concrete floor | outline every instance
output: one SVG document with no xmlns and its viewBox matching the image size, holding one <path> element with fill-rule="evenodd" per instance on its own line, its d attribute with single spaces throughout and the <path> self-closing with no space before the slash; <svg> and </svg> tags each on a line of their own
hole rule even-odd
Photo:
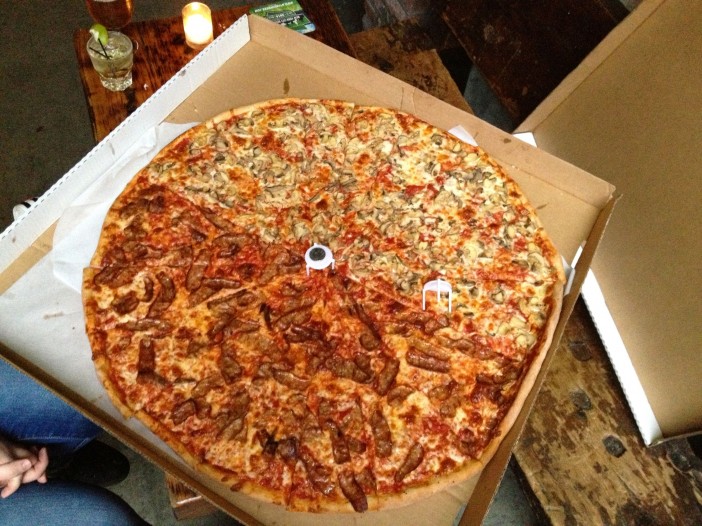
<svg viewBox="0 0 702 526">
<path fill-rule="evenodd" d="M 18 2 L 10 0 L 0 0 L 0 39 L 4 47 L 0 67 L 0 220 L 0 232 L 12 222 L 12 206 L 26 199 L 42 194 L 94 146 L 88 113 L 72 45 L 72 35 L 76 28 L 90 26 L 92 22 L 83 3 L 75 0 L 38 0 Z M 107 435 L 104 440 L 122 449 L 131 461 L 131 472 L 127 481 L 110 488 L 131 504 L 141 516 L 154 525 L 176 525 L 181 526 L 239 524 L 221 512 L 200 519 L 176 521 L 170 508 L 162 471 Z M 536 523 L 512 470 L 508 469 L 485 524 L 527 525 Z M 465 93 L 478 115 L 504 128 L 511 126 L 488 92 L 484 90 L 479 76 L 472 74 Z M 136 1 L 135 20 L 177 15 L 185 1 L 161 0 L 157 2 Z M 362 30 L 362 3 L 358 0 L 332 0 L 348 33 Z M 245 2 L 208 0 L 208 4 L 214 9 L 233 6 Z"/>
</svg>

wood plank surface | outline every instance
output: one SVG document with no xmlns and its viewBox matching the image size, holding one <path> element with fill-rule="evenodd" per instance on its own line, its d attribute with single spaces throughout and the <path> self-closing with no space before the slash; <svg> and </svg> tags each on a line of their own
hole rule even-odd
<svg viewBox="0 0 702 526">
<path fill-rule="evenodd" d="M 525 119 L 532 111 L 629 12 L 618 0 L 562 0 L 555 2 L 544 0 L 447 0 L 443 15 L 445 21 L 516 124 Z"/>
<path fill-rule="evenodd" d="M 442 61 L 438 52 L 434 47 L 434 43 L 415 21 L 410 20 L 353 34 L 350 38 L 358 59 L 450 104 L 469 113 L 473 113 L 456 83 Z"/>
<path fill-rule="evenodd" d="M 82 29 L 75 31 L 73 41 L 82 82 L 87 101 L 95 140 L 100 141 L 169 79 L 199 53 L 188 47 L 185 41 L 181 16 L 169 18 L 136 22 L 125 27 L 122 31 L 135 41 L 135 49 L 132 87 L 122 92 L 112 92 L 104 88 L 92 66 L 86 50 L 86 44 L 90 37 L 88 30 Z M 316 27 L 308 36 L 354 57 L 353 47 L 336 13 L 328 0 L 300 0 L 300 4 Z M 215 38 L 234 22 L 249 11 L 251 6 L 242 6 L 212 12 Z"/>
<path fill-rule="evenodd" d="M 694 453 L 686 439 L 672 440 L 658 446 L 647 448 L 642 441 L 613 370 L 584 304 L 581 299 L 577 304 L 522 435 L 514 451 L 514 456 L 526 482 L 533 492 L 547 522 L 556 525 L 595 524 L 622 525 L 702 525 L 702 462 Z"/>
<path fill-rule="evenodd" d="M 174 515 L 178 520 L 193 519 L 206 516 L 215 512 L 218 508 L 205 499 L 198 493 L 194 491 L 175 477 L 167 473 L 165 477 L 169 499 Z"/>
</svg>

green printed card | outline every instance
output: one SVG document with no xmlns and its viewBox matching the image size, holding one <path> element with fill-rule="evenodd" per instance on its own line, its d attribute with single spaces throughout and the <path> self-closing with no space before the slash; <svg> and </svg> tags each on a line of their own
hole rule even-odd
<svg viewBox="0 0 702 526">
<path fill-rule="evenodd" d="M 272 21 L 285 26 L 301 33 L 308 33 L 315 30 L 315 26 L 305 14 L 297 0 L 285 0 L 261 6 L 253 7 L 250 11 L 251 14 L 262 16 Z"/>
</svg>

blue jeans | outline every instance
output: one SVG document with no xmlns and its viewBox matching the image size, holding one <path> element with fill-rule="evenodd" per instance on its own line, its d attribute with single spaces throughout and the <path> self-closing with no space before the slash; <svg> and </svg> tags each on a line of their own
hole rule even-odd
<svg viewBox="0 0 702 526">
<path fill-rule="evenodd" d="M 4 526 L 126 526 L 146 524 L 122 499 L 104 488 L 65 481 L 54 480 L 44 484 L 32 483 L 21 486 L 19 490 L 7 498 L 0 500 L 0 523 Z"/>
<path fill-rule="evenodd" d="M 101 434 L 101 429 L 42 386 L 4 361 L 0 358 L 0 433 L 10 440 L 27 444 L 45 445 L 53 457 L 73 453 Z"/>
<path fill-rule="evenodd" d="M 75 452 L 101 433 L 101 429 L 54 395 L 0 358 L 0 434 L 10 440 L 26 444 L 46 445 L 51 458 Z M 4 526 L 20 525 L 81 526 L 117 525 L 124 526 L 145 524 L 127 504 L 116 495 L 104 489 L 84 484 L 55 480 L 51 480 L 45 484 L 32 483 L 21 486 L 19 490 L 6 499 L 0 499 L 0 524 Z"/>
</svg>

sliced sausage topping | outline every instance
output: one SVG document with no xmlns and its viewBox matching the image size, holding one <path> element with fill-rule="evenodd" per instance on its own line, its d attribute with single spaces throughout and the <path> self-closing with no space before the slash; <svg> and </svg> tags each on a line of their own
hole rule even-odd
<svg viewBox="0 0 702 526">
<path fill-rule="evenodd" d="M 152 318 L 157 318 L 167 310 L 175 298 L 175 286 L 171 278 L 164 272 L 158 272 L 157 278 L 161 286 L 161 288 L 149 309 L 148 316 Z"/>
<path fill-rule="evenodd" d="M 196 406 L 194 400 L 187 400 L 174 408 L 171 414 L 171 418 L 175 425 L 179 425 L 183 423 L 186 419 L 196 413 Z"/>
<path fill-rule="evenodd" d="M 335 486 L 331 478 L 332 473 L 330 469 L 326 468 L 316 461 L 306 448 L 301 448 L 299 452 L 299 457 L 302 461 L 311 484 L 318 491 L 325 495 L 329 495 L 334 490 Z"/>
<path fill-rule="evenodd" d="M 394 476 L 396 482 L 400 482 L 420 465 L 424 457 L 424 451 L 423 446 L 419 443 L 415 443 L 410 449 L 402 464 Z"/>
<path fill-rule="evenodd" d="M 330 440 L 332 445 L 332 450 L 335 463 L 342 464 L 351 460 L 349 449 L 346 439 L 340 428 L 331 420 L 326 420 L 324 426 L 329 433 Z"/>
<path fill-rule="evenodd" d="M 388 358 L 385 362 L 384 366 L 377 377 L 375 383 L 375 390 L 381 395 L 386 395 L 394 381 L 399 371 L 400 365 L 399 360 L 392 358 Z"/>
<path fill-rule="evenodd" d="M 368 508 L 368 504 L 366 496 L 362 488 L 352 473 L 344 471 L 344 472 L 339 473 L 338 478 L 339 485 L 344 495 L 349 501 L 356 512 L 365 512 Z"/>
<path fill-rule="evenodd" d="M 129 291 L 125 296 L 115 298 L 112 302 L 111 306 L 118 314 L 123 315 L 133 311 L 139 305 L 139 300 L 135 291 Z"/>
<path fill-rule="evenodd" d="M 450 372 L 450 363 L 447 359 L 445 360 L 437 358 L 419 350 L 412 348 L 406 353 L 406 361 L 411 365 L 423 369 L 435 372 L 446 373 Z"/>
<path fill-rule="evenodd" d="M 381 410 L 377 408 L 371 415 L 370 422 L 375 443 L 376 453 L 378 457 L 384 458 L 390 456 L 392 452 L 392 435 L 388 424 Z"/>
<path fill-rule="evenodd" d="M 368 372 L 361 369 L 354 360 L 345 359 L 337 355 L 333 355 L 325 361 L 325 366 L 335 375 L 342 378 L 348 378 L 359 383 L 366 383 L 370 381 L 372 377 Z"/>
</svg>

